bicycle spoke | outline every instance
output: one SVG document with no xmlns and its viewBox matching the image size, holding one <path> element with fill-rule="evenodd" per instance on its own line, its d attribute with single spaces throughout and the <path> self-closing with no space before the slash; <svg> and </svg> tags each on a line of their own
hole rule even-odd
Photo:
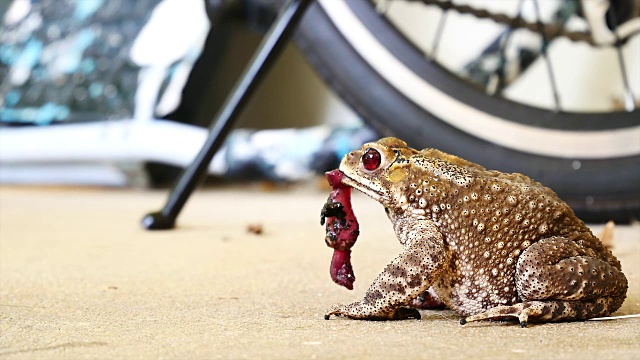
<svg viewBox="0 0 640 360">
<path fill-rule="evenodd" d="M 485 93 L 492 96 L 500 95 L 504 82 L 505 72 L 504 68 L 506 64 L 505 51 L 506 45 L 512 32 L 512 28 L 510 28 L 506 34 L 502 34 L 501 37 L 499 47 L 499 60 L 500 62 L 498 66 L 491 74 L 487 83 L 485 87 Z"/>
<path fill-rule="evenodd" d="M 448 12 L 447 10 L 442 10 L 442 13 L 438 23 L 438 25 L 431 49 L 431 51 L 428 55 L 428 59 L 432 61 L 436 59 L 438 47 L 442 36 L 447 16 Z"/>
<path fill-rule="evenodd" d="M 628 79 L 627 74 L 625 63 L 622 51 L 619 40 L 617 40 L 616 49 L 618 55 L 619 65 L 623 81 L 624 91 L 624 103 L 626 112 L 631 112 L 635 110 L 635 102 L 630 86 Z"/>
<path fill-rule="evenodd" d="M 537 25 L 540 31 L 540 34 L 542 38 L 542 46 L 541 50 L 545 61 L 549 78 L 551 84 L 555 107 L 555 112 L 559 112 L 561 110 L 560 105 L 560 101 L 557 87 L 553 69 L 549 56 L 547 52 L 548 41 L 543 29 L 544 29 L 544 25 L 542 21 L 539 6 L 538 0 L 533 0 L 534 4 Z"/>
<path fill-rule="evenodd" d="M 504 34 L 500 42 L 499 48 L 500 60 L 500 64 L 490 77 L 485 90 L 488 95 L 500 95 L 503 89 L 506 75 L 504 69 L 506 62 L 505 52 L 514 30 L 514 26 L 509 25 L 506 34 Z M 517 17 L 521 17 L 524 0 L 518 0 Z"/>
<path fill-rule="evenodd" d="M 622 42 L 616 30 L 617 30 L 618 23 L 616 17 L 615 11 L 609 11 L 608 15 L 610 19 L 610 23 L 613 24 L 613 29 L 612 31 L 615 37 L 615 44 L 618 60 L 623 82 L 623 87 L 624 107 L 627 112 L 631 112 L 635 110 L 635 103 L 632 91 L 628 80 L 626 67 L 622 50 Z"/>
</svg>

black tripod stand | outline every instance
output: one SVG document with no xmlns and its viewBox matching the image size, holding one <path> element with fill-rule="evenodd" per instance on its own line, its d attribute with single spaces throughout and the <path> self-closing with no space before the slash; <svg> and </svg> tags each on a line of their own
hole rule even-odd
<svg viewBox="0 0 640 360">
<path fill-rule="evenodd" d="M 300 19 L 313 0 L 288 0 L 275 21 L 271 26 L 244 72 L 230 93 L 210 127 L 208 136 L 200 151 L 190 165 L 182 174 L 179 180 L 171 191 L 166 203 L 160 211 L 149 213 L 142 219 L 142 224 L 146 229 L 155 230 L 170 229 L 174 227 L 177 217 L 191 194 L 204 176 L 207 168 L 213 157 L 223 143 L 253 91 L 286 44 Z"/>
</svg>

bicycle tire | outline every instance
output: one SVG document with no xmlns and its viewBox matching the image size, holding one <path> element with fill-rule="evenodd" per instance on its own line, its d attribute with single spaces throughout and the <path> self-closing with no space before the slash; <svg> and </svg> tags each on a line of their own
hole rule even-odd
<svg viewBox="0 0 640 360">
<path fill-rule="evenodd" d="M 492 169 L 525 174 L 553 189 L 566 201 L 583 220 L 590 222 L 614 221 L 624 223 L 640 218 L 640 154 L 606 154 L 598 158 L 580 157 L 555 157 L 551 151 L 543 155 L 502 146 L 451 125 L 418 105 L 395 87 L 362 57 L 329 16 L 321 4 L 316 3 L 311 6 L 300 25 L 295 40 L 305 57 L 325 81 L 369 124 L 383 134 L 400 137 L 416 148 L 432 147 L 454 154 Z M 464 82 L 435 63 L 431 62 L 387 21 L 377 13 L 368 0 L 346 0 L 345 2 L 370 33 L 404 64 L 425 81 L 458 100 L 486 114 L 496 114 L 520 126 L 526 126 L 534 132 L 538 129 L 575 132 L 589 136 L 601 131 L 616 131 L 620 134 L 640 129 L 640 111 L 599 114 L 584 114 L 547 111 L 487 95 Z"/>
</svg>

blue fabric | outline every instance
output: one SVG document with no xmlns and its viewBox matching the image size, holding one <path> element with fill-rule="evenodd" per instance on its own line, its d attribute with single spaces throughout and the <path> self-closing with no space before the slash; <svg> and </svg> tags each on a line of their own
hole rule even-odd
<svg viewBox="0 0 640 360">
<path fill-rule="evenodd" d="M 153 10 L 162 0 L 140 0 L 130 1 L 108 0 L 33 0 L 27 15 L 13 22 L 0 13 L 0 50 L 0 122 L 14 124 L 30 124 L 45 125 L 61 122 L 75 122 L 110 119 L 132 118 L 139 68 L 129 58 L 129 53 L 134 40 L 149 18 Z"/>
</svg>

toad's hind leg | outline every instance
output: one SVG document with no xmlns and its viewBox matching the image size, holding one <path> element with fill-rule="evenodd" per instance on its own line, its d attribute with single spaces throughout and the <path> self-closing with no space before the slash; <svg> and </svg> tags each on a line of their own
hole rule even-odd
<svg viewBox="0 0 640 360">
<path fill-rule="evenodd" d="M 536 301 L 528 301 L 510 306 L 497 306 L 479 314 L 474 315 L 461 319 L 460 323 L 464 325 L 469 322 L 492 319 L 517 318 L 522 327 L 526 327 L 529 322 L 552 322 L 557 321 L 587 319 L 611 313 L 610 309 L 615 309 L 619 308 L 624 300 L 624 297 L 608 297 L 603 297 L 593 300 L 571 301 L 556 300 Z"/>
<path fill-rule="evenodd" d="M 620 307 L 626 296 L 627 279 L 620 270 L 619 262 L 613 257 L 600 256 L 592 249 L 580 246 L 575 242 L 562 237 L 554 237 L 541 240 L 527 249 L 519 258 L 516 267 L 516 286 L 522 302 L 508 306 L 499 306 L 463 319 L 461 323 L 472 321 L 509 317 L 517 317 L 524 327 L 528 321 L 542 322 L 580 320 L 609 315 Z"/>
</svg>

